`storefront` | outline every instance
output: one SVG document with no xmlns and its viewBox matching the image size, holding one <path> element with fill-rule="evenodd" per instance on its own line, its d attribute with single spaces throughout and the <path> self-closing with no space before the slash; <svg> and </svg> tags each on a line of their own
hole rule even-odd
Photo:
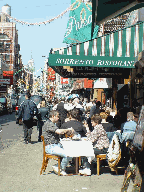
<svg viewBox="0 0 144 192">
<path fill-rule="evenodd" d="M 131 74 L 132 69 L 135 69 L 135 59 L 138 54 L 144 50 L 144 44 L 143 42 L 144 38 L 143 33 L 144 27 L 144 23 L 141 22 L 134 25 L 104 36 L 96 38 L 92 40 L 74 45 L 67 48 L 64 48 L 60 50 L 52 52 L 49 56 L 49 66 L 51 67 L 63 77 L 84 78 L 100 78 L 104 77 L 113 79 L 113 89 L 116 93 L 116 88 L 118 83 L 124 81 L 124 79 L 128 79 Z M 116 106 L 116 100 L 115 103 Z"/>
</svg>

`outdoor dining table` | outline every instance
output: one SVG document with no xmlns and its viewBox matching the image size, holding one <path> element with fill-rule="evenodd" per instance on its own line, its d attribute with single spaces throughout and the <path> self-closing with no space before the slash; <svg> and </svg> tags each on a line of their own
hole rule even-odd
<svg viewBox="0 0 144 192">
<path fill-rule="evenodd" d="M 92 142 L 90 141 L 86 141 L 85 138 L 77 141 L 67 138 L 63 139 L 61 139 L 60 142 L 62 145 L 64 149 L 67 156 L 70 157 L 75 157 L 76 159 L 76 174 L 78 174 L 79 170 L 78 161 L 80 156 L 81 157 L 86 157 L 88 158 L 88 162 L 91 163 L 91 161 L 95 158 Z"/>
</svg>

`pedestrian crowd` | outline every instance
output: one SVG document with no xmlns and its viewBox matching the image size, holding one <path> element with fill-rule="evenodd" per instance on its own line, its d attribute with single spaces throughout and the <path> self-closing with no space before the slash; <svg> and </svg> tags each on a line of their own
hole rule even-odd
<svg viewBox="0 0 144 192">
<path fill-rule="evenodd" d="M 25 96 L 27 100 L 22 103 L 19 110 L 18 119 L 23 119 L 24 139 L 25 144 L 31 143 L 31 138 L 33 122 L 33 117 L 35 114 L 38 120 L 37 125 L 39 130 L 39 134 L 38 141 L 41 142 L 41 135 L 43 135 L 46 147 L 45 146 L 46 153 L 62 156 L 61 167 L 61 175 L 67 175 L 66 170 L 67 165 L 71 162 L 72 164 L 73 159 L 67 156 L 64 149 L 60 143 L 60 138 L 63 138 L 67 136 L 76 137 L 79 139 L 85 137 L 87 141 L 91 141 L 93 145 L 94 153 L 95 155 L 102 154 L 106 154 L 110 145 L 111 141 L 109 135 L 113 135 L 110 133 L 119 133 L 120 137 L 120 142 L 126 145 L 126 141 L 130 139 L 132 140 L 135 132 L 138 120 L 139 115 L 129 111 L 125 109 L 120 109 L 114 116 L 113 113 L 114 111 L 108 107 L 102 107 L 101 102 L 95 99 L 89 103 L 87 98 L 82 99 L 77 96 L 67 100 L 62 97 L 60 101 L 48 102 L 46 105 L 45 99 L 37 106 L 34 102 L 30 100 L 30 94 L 28 91 Z M 82 158 L 82 169 L 78 172 L 83 175 L 91 175 L 90 165 L 87 158 Z M 53 167 L 54 172 L 58 174 L 58 164 Z M 47 105 L 47 111 L 42 111 Z M 124 148 L 127 157 L 128 154 L 124 146 Z M 45 120 L 41 117 L 47 117 Z M 126 160 L 129 161 L 129 159 Z"/>
</svg>

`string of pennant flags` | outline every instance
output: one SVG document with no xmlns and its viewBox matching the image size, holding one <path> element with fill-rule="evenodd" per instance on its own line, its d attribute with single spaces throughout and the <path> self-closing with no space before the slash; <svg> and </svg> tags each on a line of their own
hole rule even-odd
<svg viewBox="0 0 144 192">
<path fill-rule="evenodd" d="M 28 71 L 26 67 L 23 67 L 23 68 L 14 73 L 14 75 L 16 75 L 23 70 L 25 70 L 27 73 L 32 74 L 34 74 L 32 72 Z M 40 70 L 44 71 L 45 73 L 49 73 L 48 72 L 44 70 L 44 69 L 40 67 L 36 72 L 38 72 Z"/>
<path fill-rule="evenodd" d="M 60 14 L 53 18 L 42 22 L 31 23 L 19 20 L 1 11 L 0 12 L 7 16 L 8 18 L 13 20 L 17 22 L 22 24 L 23 25 L 24 24 L 30 26 L 37 25 L 41 26 L 40 25 L 44 24 L 47 25 L 45 24 L 50 23 L 55 20 L 61 17 L 66 13 L 72 8 L 74 3 L 72 5 Z"/>
<path fill-rule="evenodd" d="M 85 2 L 83 2 L 80 0 L 76 0 L 73 4 L 69 5 L 71 6 L 69 7 L 64 11 L 60 14 L 53 18 L 45 21 L 32 23 L 27 22 L 23 21 L 22 21 L 11 16 L 6 13 L 5 13 L 1 11 L 0 12 L 1 13 L 5 15 L 10 19 L 22 24 L 23 26 L 24 24 L 30 26 L 37 25 L 41 26 L 39 25 L 45 24 L 45 25 L 52 22 L 53 21 L 61 17 L 65 14 L 70 10 L 72 11 L 78 8 L 81 4 L 82 3 L 83 3 Z M 89 6 L 90 6 L 90 3 L 88 2 L 85 3 L 86 5 L 89 11 L 92 11 Z"/>
</svg>

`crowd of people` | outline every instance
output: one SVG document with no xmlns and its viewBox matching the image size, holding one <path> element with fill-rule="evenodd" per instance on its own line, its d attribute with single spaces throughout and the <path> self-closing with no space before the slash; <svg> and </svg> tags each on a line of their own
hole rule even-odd
<svg viewBox="0 0 144 192">
<path fill-rule="evenodd" d="M 119 110 L 113 117 L 113 112 L 110 108 L 101 106 L 101 102 L 95 99 L 89 103 L 86 98 L 84 99 L 76 97 L 66 100 L 63 98 L 59 101 L 55 101 L 55 103 L 50 105 L 51 109 L 49 111 L 48 118 L 44 124 L 38 109 L 42 108 L 45 105 L 43 100 L 41 107 L 37 107 L 30 99 L 30 93 L 27 92 L 26 96 L 26 100 L 21 105 L 19 112 L 18 119 L 23 118 L 24 136 L 24 141 L 26 144 L 31 141 L 31 137 L 32 119 L 34 112 L 38 119 L 39 129 L 39 142 L 40 140 L 40 136 L 43 135 L 46 146 L 46 153 L 62 156 L 61 167 L 61 175 L 67 175 L 66 168 L 71 159 L 70 157 L 67 157 L 64 149 L 60 143 L 60 139 L 66 136 L 76 136 L 79 138 L 86 137 L 87 140 L 92 142 L 95 155 L 100 154 L 106 153 L 109 147 L 110 141 L 107 133 L 119 131 L 121 135 L 122 141 L 124 143 L 129 139 L 133 138 L 136 129 L 138 118 L 138 114 L 134 114 L 124 109 Z M 83 169 L 79 170 L 79 174 L 91 175 L 90 165 L 87 160 L 87 158 L 83 158 Z M 55 173 L 58 173 L 58 165 L 54 165 L 53 169 Z"/>
</svg>

